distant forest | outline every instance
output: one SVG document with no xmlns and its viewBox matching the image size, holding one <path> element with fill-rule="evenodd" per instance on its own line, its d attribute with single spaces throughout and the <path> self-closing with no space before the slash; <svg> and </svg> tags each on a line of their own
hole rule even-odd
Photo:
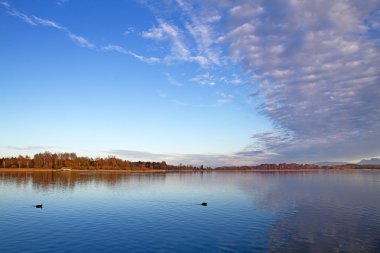
<svg viewBox="0 0 380 253">
<path fill-rule="evenodd" d="M 55 153 L 46 152 L 35 154 L 32 158 L 28 156 L 22 156 L 6 158 L 1 158 L 1 168 L 35 168 L 58 169 L 64 168 L 92 170 L 115 169 L 133 170 L 134 169 L 155 169 L 159 170 L 176 169 L 203 169 L 203 166 L 199 167 L 189 166 L 175 166 L 167 165 L 165 161 L 159 162 L 132 162 L 120 159 L 113 156 L 109 156 L 106 158 L 94 158 L 76 156 L 76 153 Z"/>
<path fill-rule="evenodd" d="M 57 153 L 45 152 L 36 154 L 32 158 L 28 156 L 9 157 L 0 159 L 0 168 L 35 168 L 58 169 L 66 168 L 71 169 L 96 170 L 174 170 L 209 170 L 213 169 L 209 167 L 188 165 L 168 165 L 165 161 L 159 162 L 142 162 L 144 161 L 133 162 L 126 160 L 119 159 L 114 156 L 109 156 L 106 158 L 93 158 L 76 156 L 76 153 Z M 215 170 L 266 170 L 270 171 L 277 170 L 301 170 L 324 169 L 380 169 L 380 165 L 347 164 L 332 166 L 320 166 L 313 164 L 279 163 L 281 164 L 264 164 L 252 166 L 228 166 L 215 168 Z"/>
</svg>

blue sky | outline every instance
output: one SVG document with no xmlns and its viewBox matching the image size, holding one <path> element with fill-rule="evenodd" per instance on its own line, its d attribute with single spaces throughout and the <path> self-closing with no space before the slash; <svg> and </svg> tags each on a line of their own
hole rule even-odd
<svg viewBox="0 0 380 253">
<path fill-rule="evenodd" d="M 77 0 L 31 1 L 10 1 L 0 0 L 0 78 L 2 119 L 0 129 L 0 156 L 31 154 L 48 150 L 54 152 L 73 152 L 91 157 L 112 155 L 131 160 L 165 160 L 173 164 L 237 165 L 276 162 L 352 161 L 380 155 L 380 89 L 379 84 L 380 62 L 379 37 L 380 1 L 320 1 L 316 2 L 294 1 L 187 1 L 181 0 L 145 1 L 81 1 Z"/>
</svg>

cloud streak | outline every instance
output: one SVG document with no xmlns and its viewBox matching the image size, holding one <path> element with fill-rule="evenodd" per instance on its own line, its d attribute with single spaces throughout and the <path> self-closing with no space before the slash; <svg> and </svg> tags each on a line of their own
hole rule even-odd
<svg viewBox="0 0 380 253">
<path fill-rule="evenodd" d="M 61 7 L 63 7 L 67 2 L 68 4 L 69 0 L 59 0 L 55 3 L 58 5 Z"/>
<path fill-rule="evenodd" d="M 164 74 L 166 77 L 169 83 L 175 86 L 180 87 L 184 85 L 180 82 L 174 77 L 169 73 L 165 72 Z"/>
<path fill-rule="evenodd" d="M 20 19 L 26 23 L 30 25 L 37 26 L 39 25 L 49 27 L 65 32 L 68 37 L 69 38 L 76 44 L 81 47 L 90 48 L 95 48 L 95 45 L 87 40 L 87 39 L 81 36 L 77 35 L 73 33 L 67 28 L 58 24 L 55 22 L 51 20 L 46 19 L 35 16 L 30 16 L 23 13 L 19 11 L 14 8 L 9 4 L 6 2 L 0 2 L 0 4 L 4 6 L 7 11 L 7 13 Z M 62 3 L 66 1 L 61 1 Z"/>
<path fill-rule="evenodd" d="M 181 27 L 163 19 L 164 18 L 157 18 L 157 25 L 141 33 L 143 38 L 154 40 L 160 43 L 168 42 L 170 50 L 170 53 L 164 57 L 164 62 L 168 63 L 179 62 L 185 62 L 196 63 L 203 68 L 207 68 L 214 65 L 219 66 L 225 63 L 221 56 L 221 51 L 216 42 L 218 36 L 214 31 L 212 24 L 220 20 L 221 16 L 208 9 L 208 13 L 202 11 L 202 15 L 198 15 L 199 9 L 195 9 L 192 5 L 185 1 L 176 0 L 178 1 L 169 1 L 171 6 L 176 6 L 174 11 L 178 11 L 182 13 L 183 23 Z"/>
<path fill-rule="evenodd" d="M 183 35 L 183 31 L 178 27 L 162 20 L 158 18 L 158 26 L 150 29 L 142 33 L 142 37 L 146 39 L 150 39 L 158 41 L 164 41 L 169 42 L 170 46 L 170 54 L 164 57 L 163 61 L 169 64 L 175 62 L 195 62 L 203 66 L 207 64 L 207 60 L 204 56 L 200 55 L 193 55 L 191 51 L 185 42 Z"/>
<path fill-rule="evenodd" d="M 12 7 L 9 3 L 2 1 L 0 3 L 7 11 L 7 13 L 20 19 L 26 23 L 30 25 L 37 26 L 43 26 L 52 28 L 56 29 L 65 33 L 69 39 L 77 45 L 81 47 L 92 49 L 98 49 L 104 52 L 109 52 L 113 51 L 118 53 L 127 55 L 131 56 L 136 59 L 143 62 L 152 64 L 153 63 L 159 63 L 161 59 L 154 57 L 146 57 L 135 53 L 131 51 L 127 50 L 121 46 L 115 44 L 111 44 L 99 48 L 93 43 L 84 37 L 74 33 L 66 27 L 58 24 L 57 22 L 39 17 L 27 15 L 19 11 Z M 61 6 L 69 1 L 67 0 L 65 1 L 58 1 L 57 4 Z M 133 33 L 134 29 L 131 27 L 126 31 L 129 33 Z"/>
<path fill-rule="evenodd" d="M 152 64 L 153 63 L 159 63 L 160 61 L 160 59 L 159 58 L 151 57 L 145 57 L 132 52 L 127 50 L 123 47 L 115 44 L 110 44 L 101 48 L 101 51 L 108 52 L 116 52 L 122 54 L 129 55 L 143 62 Z"/>
<path fill-rule="evenodd" d="M 5 149 L 11 150 L 28 151 L 37 151 L 46 150 L 50 150 L 56 147 L 52 146 L 27 146 L 23 147 L 17 146 L 0 146 L 0 148 Z"/>
</svg>

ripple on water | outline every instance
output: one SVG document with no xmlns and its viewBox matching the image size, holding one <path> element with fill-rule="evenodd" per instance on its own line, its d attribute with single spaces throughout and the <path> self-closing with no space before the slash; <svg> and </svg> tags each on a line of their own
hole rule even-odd
<svg viewBox="0 0 380 253">
<path fill-rule="evenodd" d="M 109 176 L 102 174 L 78 175 L 79 180 L 75 181 L 72 173 L 71 183 L 66 185 L 59 181 L 66 178 L 61 178 L 44 186 L 35 174 L 30 174 L 34 179 L 30 184 L 20 185 L 15 177 L 6 178 L 6 183 L 0 181 L 0 192 L 7 195 L 0 199 L 0 252 L 161 252 L 380 252 L 380 204 L 377 185 L 367 183 L 379 181 L 379 173 L 348 172 L 346 173 L 293 174 L 227 173 L 175 174 L 155 176 L 133 175 L 113 175 Z M 45 205 L 43 209 L 36 209 L 33 205 L 41 202 Z M 209 202 L 207 208 L 196 204 L 205 200 Z M 357 181 L 357 173 L 364 173 L 360 177 L 361 181 Z"/>
</svg>

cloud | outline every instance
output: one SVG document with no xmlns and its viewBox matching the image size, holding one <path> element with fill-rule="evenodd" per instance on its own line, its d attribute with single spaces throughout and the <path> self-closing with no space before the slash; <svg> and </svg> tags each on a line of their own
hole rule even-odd
<svg viewBox="0 0 380 253">
<path fill-rule="evenodd" d="M 147 57 L 139 55 L 130 51 L 127 51 L 127 55 L 128 54 L 141 61 L 144 62 L 152 64 L 153 63 L 158 63 L 162 61 L 158 58 L 154 57 Z"/>
<path fill-rule="evenodd" d="M 8 9 L 9 7 L 10 9 L 10 5 L 6 2 L 4 1 L 0 1 L 0 4 L 4 6 L 4 7 Z"/>
<path fill-rule="evenodd" d="M 220 80 L 225 83 L 227 84 L 240 85 L 247 82 L 248 81 L 243 81 L 241 77 L 240 78 L 237 74 L 233 74 L 232 77 L 228 78 L 229 77 L 221 77 Z"/>
<path fill-rule="evenodd" d="M 229 103 L 233 102 L 234 98 L 234 95 L 230 94 L 228 94 L 221 92 L 223 93 L 217 93 L 220 97 L 217 101 L 217 105 L 221 106 Z"/>
<path fill-rule="evenodd" d="M 181 82 L 180 82 L 170 74 L 166 72 L 166 73 L 163 74 L 166 76 L 166 77 L 169 83 L 175 86 L 180 87 L 183 85 Z"/>
<path fill-rule="evenodd" d="M 36 26 L 40 25 L 49 27 L 54 28 L 61 31 L 66 33 L 68 37 L 69 38 L 76 44 L 81 47 L 90 48 L 95 48 L 96 46 L 85 38 L 81 36 L 77 35 L 73 33 L 67 28 L 58 24 L 57 22 L 35 16 L 30 16 L 20 12 L 12 7 L 6 2 L 0 2 L 7 10 L 8 13 L 13 16 L 17 17 L 26 23 L 30 25 Z M 67 1 L 59 1 L 63 3 Z"/>
<path fill-rule="evenodd" d="M 220 20 L 220 16 L 216 15 L 206 17 L 201 19 L 196 15 L 193 12 L 191 5 L 185 3 L 177 0 L 177 5 L 186 15 L 184 23 L 184 27 L 180 28 L 179 26 L 170 23 L 161 18 L 157 18 L 158 25 L 142 32 L 142 38 L 154 40 L 162 43 L 164 42 L 168 42 L 170 47 L 170 54 L 165 56 L 165 63 L 180 62 L 194 62 L 203 67 L 207 67 L 209 65 L 220 65 L 221 63 L 219 50 L 214 45 L 215 40 L 211 28 L 208 24 Z"/>
<path fill-rule="evenodd" d="M 167 21 L 171 16 L 160 13 L 157 26 L 153 27 L 144 34 L 145 38 L 153 39 L 160 43 L 169 41 L 171 45 L 171 57 L 177 61 L 194 62 L 194 57 L 199 57 L 198 63 L 208 70 L 190 79 L 198 84 L 214 86 L 218 82 L 240 84 L 245 78 L 237 75 L 232 78 L 218 77 L 218 73 L 228 70 L 230 64 L 241 66 L 250 80 L 243 83 L 251 85 L 257 96 L 264 102 L 256 109 L 273 123 L 273 129 L 268 132 L 253 134 L 252 143 L 236 155 L 257 157 L 256 161 L 289 161 L 310 162 L 322 160 L 349 160 L 380 155 L 380 65 L 380 34 L 379 29 L 380 6 L 377 0 L 363 2 L 351 0 L 287 1 L 242 0 L 234 1 L 196 1 L 174 0 L 169 2 L 166 12 L 181 18 L 174 25 Z"/>
<path fill-rule="evenodd" d="M 142 37 L 148 39 L 160 40 L 161 39 L 164 37 L 164 30 L 161 28 L 153 27 L 146 31 L 142 32 Z"/>
<path fill-rule="evenodd" d="M 140 161 L 138 160 L 145 161 L 154 161 L 158 162 L 165 161 L 173 161 L 177 159 L 179 155 L 171 154 L 158 154 L 147 152 L 140 151 L 124 150 L 110 150 L 105 152 L 119 156 L 126 159 L 133 161 Z"/>
<path fill-rule="evenodd" d="M 151 57 L 145 57 L 132 52 L 127 50 L 121 46 L 114 44 L 110 44 L 108 45 L 103 47 L 99 50 L 106 52 L 116 52 L 122 54 L 126 54 L 131 56 L 143 62 L 152 64 L 153 63 L 159 63 L 160 61 L 160 59 L 159 58 Z"/>
<path fill-rule="evenodd" d="M 221 65 L 220 50 L 216 47 L 215 42 L 215 37 L 217 37 L 214 31 L 215 31 L 210 25 L 209 23 L 213 23 L 220 20 L 222 18 L 219 14 L 209 10 L 209 13 L 201 13 L 204 15 L 197 15 L 198 11 L 191 5 L 188 2 L 176 0 L 178 4 L 183 11 L 187 17 L 187 19 L 185 22 L 185 27 L 189 33 L 192 37 L 196 45 L 196 50 L 199 56 L 200 56 L 205 60 L 201 65 L 211 64 L 216 65 Z"/>
<path fill-rule="evenodd" d="M 32 18 L 27 15 L 26 15 L 11 7 L 11 5 L 9 3 L 2 1 L 0 4 L 4 6 L 7 11 L 7 13 L 18 18 L 31 25 L 37 26 L 35 25 L 37 25 L 33 20 Z"/>
<path fill-rule="evenodd" d="M 110 52 L 112 51 L 123 54 L 127 54 L 128 53 L 127 50 L 126 50 L 121 46 L 113 44 L 109 44 L 109 45 L 102 47 L 101 50 L 106 52 Z"/>
<path fill-rule="evenodd" d="M 127 29 L 123 34 L 123 35 L 127 35 L 131 34 L 135 32 L 135 28 L 133 27 L 128 27 Z"/>
<path fill-rule="evenodd" d="M 20 12 L 12 7 L 6 2 L 0 2 L 1 5 L 5 7 L 7 11 L 10 15 L 15 16 L 19 18 L 25 22 L 31 25 L 36 26 L 40 25 L 50 27 L 61 31 L 66 33 L 68 37 L 72 41 L 77 45 L 81 47 L 92 49 L 96 49 L 97 46 L 84 37 L 76 34 L 72 32 L 66 27 L 59 25 L 57 22 L 35 16 L 29 16 Z M 143 62 L 150 63 L 158 63 L 162 61 L 158 58 L 154 57 L 146 57 L 127 50 L 122 47 L 114 44 L 110 44 L 99 49 L 102 51 L 108 52 L 112 51 L 120 53 L 129 55 Z M 135 30 L 131 27 L 127 30 L 132 33 Z M 68 1 L 58 1 L 57 4 L 61 3 L 62 4 Z"/>
<path fill-rule="evenodd" d="M 199 84 L 200 85 L 205 85 L 214 86 L 217 84 L 230 84 L 237 85 L 246 84 L 250 82 L 249 80 L 246 80 L 236 74 L 233 74 L 229 76 L 221 76 L 214 72 L 208 71 L 201 74 L 199 74 L 191 78 L 190 80 Z"/>
<path fill-rule="evenodd" d="M 41 25 L 55 28 L 59 30 L 68 31 L 67 28 L 64 27 L 59 25 L 53 21 L 45 19 L 40 18 L 35 16 L 32 16 L 32 17 L 36 24 L 40 24 Z"/>
<path fill-rule="evenodd" d="M 229 8 L 224 40 L 230 51 L 230 55 L 236 62 L 241 63 L 248 73 L 252 73 L 252 77 L 260 81 L 259 93 L 266 98 L 260 109 L 281 131 L 275 134 L 261 134 L 253 136 L 255 143 L 263 143 L 263 150 L 274 154 L 269 159 L 305 161 L 325 159 L 344 159 L 379 154 L 380 128 L 380 63 L 379 40 L 372 40 L 367 25 L 373 18 L 370 14 L 380 7 L 376 1 L 369 1 L 364 4 L 354 1 L 322 1 L 314 2 L 292 1 L 258 1 L 250 6 L 252 10 L 248 10 L 247 2 L 243 1 L 240 5 Z M 256 148 L 251 151 L 261 150 Z"/>
<path fill-rule="evenodd" d="M 205 73 L 201 74 L 200 74 L 190 79 L 190 80 L 195 82 L 201 85 L 207 85 L 212 86 L 216 85 L 216 78 L 208 72 Z"/>
<path fill-rule="evenodd" d="M 95 45 L 91 43 L 85 38 L 81 36 L 73 34 L 74 33 L 68 32 L 68 35 L 71 40 L 76 44 L 81 47 L 90 48 L 95 48 Z"/>
<path fill-rule="evenodd" d="M 17 146 L 0 146 L 0 148 L 5 149 L 12 150 L 29 151 L 45 150 L 49 150 L 55 148 L 54 146 L 27 146 L 23 147 Z"/>
<path fill-rule="evenodd" d="M 182 164 L 187 165 L 194 165 L 198 166 L 202 165 L 207 166 L 214 167 L 230 165 L 241 165 L 252 164 L 252 158 L 232 154 L 230 155 L 208 154 L 160 154 L 147 152 L 128 150 L 109 150 L 105 152 L 131 161 L 154 161 L 158 162 L 165 161 L 169 164 L 176 165 Z"/>
<path fill-rule="evenodd" d="M 62 7 L 67 3 L 70 1 L 68 0 L 59 0 L 55 3 L 58 5 Z"/>
<path fill-rule="evenodd" d="M 184 39 L 179 28 L 166 22 L 162 20 L 158 20 L 159 24 L 159 27 L 150 29 L 147 33 L 143 33 L 143 37 L 153 39 L 163 40 L 164 39 L 169 41 L 171 45 L 171 54 L 166 57 L 166 62 L 179 61 L 194 61 L 189 50 L 185 44 Z"/>
</svg>

